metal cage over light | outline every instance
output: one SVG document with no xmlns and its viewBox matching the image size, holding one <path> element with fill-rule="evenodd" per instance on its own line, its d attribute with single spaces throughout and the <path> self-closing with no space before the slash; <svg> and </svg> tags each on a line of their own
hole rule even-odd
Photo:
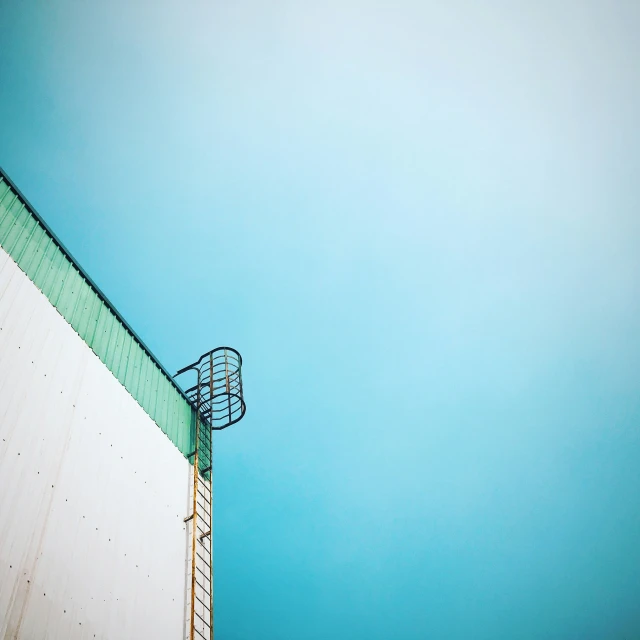
<svg viewBox="0 0 640 640">
<path fill-rule="evenodd" d="M 242 381 L 242 357 L 238 351 L 229 347 L 219 347 L 201 356 L 198 361 L 178 371 L 175 377 L 192 370 L 197 373 L 197 383 L 184 392 L 198 413 L 203 423 L 208 425 L 214 430 L 222 430 L 242 419 L 246 411 L 246 406 L 244 401 Z"/>
</svg>

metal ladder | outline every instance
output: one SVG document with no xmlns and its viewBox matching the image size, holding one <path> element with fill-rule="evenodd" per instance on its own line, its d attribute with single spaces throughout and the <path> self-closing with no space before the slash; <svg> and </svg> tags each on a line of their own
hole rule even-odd
<svg viewBox="0 0 640 640">
<path fill-rule="evenodd" d="M 190 541 L 188 557 L 188 601 L 190 605 L 188 616 L 189 631 L 188 640 L 214 640 L 213 615 L 213 591 L 212 496 L 211 433 L 208 425 L 200 425 L 200 420 L 196 417 L 196 448 L 193 453 L 194 463 L 191 469 L 191 486 L 192 514 L 184 519 L 189 529 Z"/>
<path fill-rule="evenodd" d="M 186 390 L 185 394 L 194 408 L 195 418 L 194 450 L 188 457 L 194 459 L 191 471 L 191 487 L 192 513 L 183 520 L 189 528 L 190 540 L 188 559 L 188 600 L 190 608 L 187 616 L 188 630 L 187 640 L 214 640 L 213 576 L 212 459 L 212 431 L 224 429 L 240 420 L 246 411 L 243 394 L 241 373 L 242 359 L 237 350 L 227 347 L 220 347 L 204 355 L 196 362 L 178 371 L 174 378 L 188 371 L 195 371 L 197 375 L 197 384 Z"/>
</svg>

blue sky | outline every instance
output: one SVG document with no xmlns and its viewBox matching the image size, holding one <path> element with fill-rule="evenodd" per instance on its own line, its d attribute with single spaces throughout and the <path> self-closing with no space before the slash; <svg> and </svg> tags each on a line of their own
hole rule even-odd
<svg viewBox="0 0 640 640">
<path fill-rule="evenodd" d="M 244 356 L 248 417 L 216 438 L 216 609 L 218 640 L 536 639 L 625 640 L 640 637 L 640 78 L 640 4 L 631 1 L 493 2 L 340 1 L 88 2 L 25 0 L 1 5 L 0 163 L 168 369 L 177 369 L 220 343 L 237 347 Z"/>
</svg>

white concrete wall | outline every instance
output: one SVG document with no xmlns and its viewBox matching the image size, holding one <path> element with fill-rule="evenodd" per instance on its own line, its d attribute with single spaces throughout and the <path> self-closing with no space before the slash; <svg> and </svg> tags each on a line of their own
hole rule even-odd
<svg viewBox="0 0 640 640">
<path fill-rule="evenodd" d="M 0 249 L 0 639 L 135 639 L 174 640 L 184 637 L 187 539 L 183 518 L 189 514 L 189 463 L 5 252 Z"/>
</svg>

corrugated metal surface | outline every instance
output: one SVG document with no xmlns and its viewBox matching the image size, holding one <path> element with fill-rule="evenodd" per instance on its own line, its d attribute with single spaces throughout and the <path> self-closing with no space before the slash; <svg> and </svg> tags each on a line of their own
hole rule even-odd
<svg viewBox="0 0 640 640">
<path fill-rule="evenodd" d="M 194 425 L 194 412 L 177 386 L 142 342 L 126 324 L 105 297 L 41 221 L 39 216 L 0 170 L 0 245 L 46 297 L 184 455 L 193 451 Z"/>
<path fill-rule="evenodd" d="M 189 512 L 190 466 L 135 401 L 7 254 L 0 249 L 0 638 L 23 640 L 98 638 L 120 640 L 147 638 L 173 640 L 184 636 L 186 593 L 185 565 L 189 541 L 183 519 Z"/>
</svg>

